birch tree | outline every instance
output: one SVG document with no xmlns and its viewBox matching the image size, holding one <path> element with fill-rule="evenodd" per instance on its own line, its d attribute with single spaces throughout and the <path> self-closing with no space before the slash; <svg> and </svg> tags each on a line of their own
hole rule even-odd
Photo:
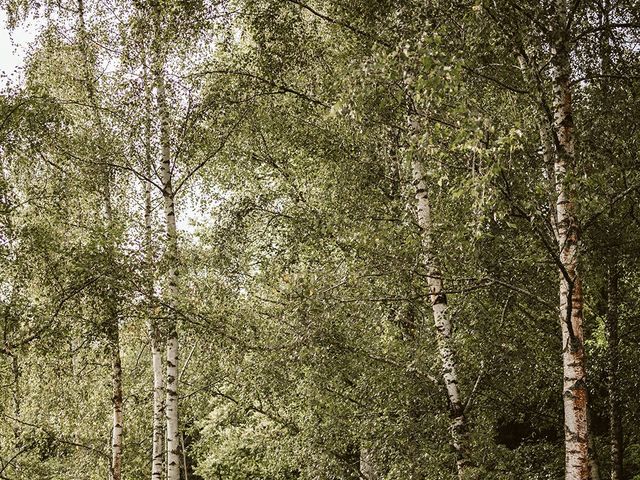
<svg viewBox="0 0 640 480">
<path fill-rule="evenodd" d="M 123 432 L 124 423 L 123 404 L 122 367 L 120 349 L 120 321 L 117 304 L 118 300 L 117 286 L 112 284 L 107 287 L 107 298 L 105 298 L 105 310 L 108 316 L 106 329 L 111 357 L 112 400 L 113 416 L 111 450 L 111 475 L 114 480 L 122 480 L 122 470 Z M 106 139 L 106 133 L 101 116 L 95 77 L 95 58 L 91 53 L 85 17 L 85 4 L 83 0 L 78 0 L 77 9 L 77 33 L 83 64 L 83 70 L 86 93 L 98 135 L 98 149 Z M 116 262 L 117 247 L 111 237 L 111 233 L 114 228 L 114 217 L 112 201 L 112 172 L 109 159 L 103 157 L 99 154 L 96 163 L 100 166 L 102 179 L 102 188 L 106 241 L 106 262 Z"/>
<path fill-rule="evenodd" d="M 178 284 L 178 244 L 171 160 L 170 129 L 170 119 L 168 110 L 165 78 L 166 52 L 162 35 L 162 12 L 158 6 L 153 13 L 155 20 L 153 27 L 154 31 L 153 48 L 153 73 L 156 92 L 156 109 L 160 131 L 160 177 L 164 210 L 165 248 L 164 258 L 167 268 L 164 292 L 167 313 L 166 326 L 166 397 L 165 404 L 166 428 L 167 469 L 167 480 L 179 480 L 181 459 L 179 423 L 178 396 L 178 349 L 179 351 L 177 316 Z"/>
<path fill-rule="evenodd" d="M 587 419 L 588 403 L 586 380 L 586 363 L 584 341 L 584 305 L 581 276 L 579 270 L 579 225 L 577 215 L 575 184 L 576 158 L 574 134 L 570 55 L 571 50 L 568 30 L 568 5 L 564 0 L 557 1 L 553 29 L 552 58 L 553 68 L 553 123 L 556 152 L 554 170 L 557 198 L 556 207 L 559 253 L 560 287 L 560 316 L 563 346 L 563 367 L 564 373 L 563 394 L 565 418 L 566 480 L 588 480 L 590 476 L 589 449 L 589 432 Z"/>
<path fill-rule="evenodd" d="M 459 388 L 459 381 L 457 371 L 457 364 L 452 336 L 453 330 L 453 324 L 449 310 L 442 275 L 437 266 L 432 237 L 432 228 L 431 211 L 428 195 L 428 187 L 422 159 L 419 157 L 412 160 L 412 167 L 415 189 L 415 193 L 418 222 L 422 230 L 422 260 L 427 271 L 430 301 L 437 333 L 440 358 L 442 365 L 442 375 L 446 389 L 451 409 L 451 426 L 452 444 L 456 454 L 456 460 L 458 475 L 461 479 L 467 478 L 470 465 L 467 450 L 468 437 L 467 428 L 464 412 L 464 405 Z"/>
</svg>

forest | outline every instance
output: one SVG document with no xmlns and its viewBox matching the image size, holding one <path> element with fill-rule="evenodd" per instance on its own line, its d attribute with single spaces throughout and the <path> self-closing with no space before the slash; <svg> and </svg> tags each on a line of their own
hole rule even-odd
<svg viewBox="0 0 640 480">
<path fill-rule="evenodd" d="M 0 480 L 640 480 L 640 215 L 640 1 L 629 0 L 0 0 L 10 31 L 36 19 L 38 25 L 18 79 L 3 77 L 0 105 Z"/>
</svg>

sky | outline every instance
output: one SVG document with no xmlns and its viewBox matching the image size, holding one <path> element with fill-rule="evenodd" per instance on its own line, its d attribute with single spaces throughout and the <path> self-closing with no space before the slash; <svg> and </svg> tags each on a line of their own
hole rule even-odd
<svg viewBox="0 0 640 480">
<path fill-rule="evenodd" d="M 9 30 L 7 24 L 7 17 L 5 11 L 0 8 L 0 88 L 4 87 L 10 79 L 17 79 L 21 78 L 20 71 L 24 64 L 24 59 L 29 43 L 34 40 L 38 29 L 35 21 L 32 18 L 12 31 Z"/>
<path fill-rule="evenodd" d="M 5 87 L 22 81 L 24 77 L 21 72 L 28 51 L 29 45 L 36 37 L 44 22 L 35 18 L 31 18 L 17 26 L 14 30 L 10 30 L 7 25 L 7 16 L 3 9 L 0 9 L 0 95 Z M 205 219 L 201 212 L 197 211 L 187 202 L 183 200 L 183 210 L 179 212 L 177 220 L 180 230 L 184 232 L 193 232 L 195 227 L 192 222 L 201 222 Z"/>
</svg>

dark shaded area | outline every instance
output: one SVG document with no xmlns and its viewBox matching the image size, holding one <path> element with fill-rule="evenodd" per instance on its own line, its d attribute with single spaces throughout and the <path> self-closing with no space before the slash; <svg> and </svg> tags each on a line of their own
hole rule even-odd
<svg viewBox="0 0 640 480">
<path fill-rule="evenodd" d="M 522 420 L 504 418 L 499 421 L 496 430 L 496 442 L 513 450 L 528 442 L 544 440 L 551 443 L 562 442 L 561 432 L 556 428 L 545 426 L 540 427 L 535 417 L 530 416 Z"/>
</svg>

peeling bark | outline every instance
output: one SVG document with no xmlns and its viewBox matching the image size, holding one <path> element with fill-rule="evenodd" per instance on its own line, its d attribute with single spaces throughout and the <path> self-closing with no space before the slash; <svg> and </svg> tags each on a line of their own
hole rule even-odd
<svg viewBox="0 0 640 480">
<path fill-rule="evenodd" d="M 560 319 L 562 334 L 564 423 L 565 429 L 565 480 L 590 480 L 589 438 L 587 412 L 588 404 L 586 381 L 586 363 L 584 343 L 582 279 L 579 272 L 579 228 L 576 210 L 574 187 L 575 163 L 574 125 L 572 115 L 572 105 L 570 51 L 570 41 L 567 29 L 567 7 L 564 0 L 556 0 L 556 15 L 552 45 L 553 87 L 553 128 L 556 145 L 554 172 L 556 196 L 556 213 L 559 249 L 560 285 Z"/>
</svg>

